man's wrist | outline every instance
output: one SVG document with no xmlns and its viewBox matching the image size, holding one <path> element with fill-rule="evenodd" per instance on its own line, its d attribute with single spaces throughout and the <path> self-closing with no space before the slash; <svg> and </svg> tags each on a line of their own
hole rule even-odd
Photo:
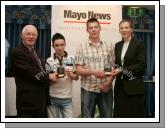
<svg viewBox="0 0 167 130">
<path fill-rule="evenodd" d="M 91 75 L 95 75 L 95 73 L 94 69 L 89 69 L 88 72 L 89 70 Z"/>
</svg>

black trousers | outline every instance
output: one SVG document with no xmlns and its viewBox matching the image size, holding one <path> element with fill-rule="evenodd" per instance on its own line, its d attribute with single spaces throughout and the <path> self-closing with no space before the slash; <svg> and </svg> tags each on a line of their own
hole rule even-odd
<svg viewBox="0 0 167 130">
<path fill-rule="evenodd" d="M 123 86 L 119 86 L 119 88 L 117 92 L 116 94 L 115 92 L 114 99 L 114 112 L 113 117 L 118 118 L 144 118 L 144 94 L 138 95 L 127 95 L 124 90 Z"/>
</svg>

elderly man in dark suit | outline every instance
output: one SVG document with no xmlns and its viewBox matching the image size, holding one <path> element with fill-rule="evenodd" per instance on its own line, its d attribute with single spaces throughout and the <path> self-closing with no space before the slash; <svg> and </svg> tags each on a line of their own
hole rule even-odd
<svg viewBox="0 0 167 130">
<path fill-rule="evenodd" d="M 46 108 L 48 97 L 48 86 L 49 80 L 55 81 L 54 80 L 56 79 L 56 75 L 54 73 L 50 74 L 46 71 L 45 70 L 45 63 L 39 53 L 34 47 L 38 34 L 36 27 L 32 25 L 27 25 L 23 28 L 21 36 L 22 38 L 22 43 L 20 44 L 13 50 L 12 55 L 12 66 L 14 73 L 16 85 L 16 103 L 17 115 L 18 117 L 29 118 L 39 118 L 46 117 Z"/>
</svg>

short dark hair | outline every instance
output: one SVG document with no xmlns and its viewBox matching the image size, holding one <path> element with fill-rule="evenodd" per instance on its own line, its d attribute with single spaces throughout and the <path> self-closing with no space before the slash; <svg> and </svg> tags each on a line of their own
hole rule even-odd
<svg viewBox="0 0 167 130">
<path fill-rule="evenodd" d="M 55 33 L 52 37 L 52 45 L 53 45 L 55 40 L 59 39 L 63 39 L 65 42 L 65 38 L 62 34 L 58 33 Z"/>
<path fill-rule="evenodd" d="M 88 19 L 86 23 L 86 24 L 88 28 L 88 23 L 91 23 L 96 22 L 100 25 L 99 21 L 95 18 L 91 18 L 89 19 Z"/>
<path fill-rule="evenodd" d="M 125 22 L 128 22 L 131 28 L 133 29 L 133 25 L 132 21 L 127 19 L 124 19 L 120 21 L 119 25 L 120 27 L 120 23 L 121 24 Z"/>
</svg>

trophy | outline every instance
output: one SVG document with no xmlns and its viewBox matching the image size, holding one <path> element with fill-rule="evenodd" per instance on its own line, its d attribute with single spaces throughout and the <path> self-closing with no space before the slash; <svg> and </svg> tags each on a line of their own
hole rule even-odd
<svg viewBox="0 0 167 130">
<path fill-rule="evenodd" d="M 59 78 L 63 78 L 65 75 L 65 69 L 62 65 L 58 65 L 60 66 L 57 66 L 57 74 L 58 72 L 57 77 Z"/>
<path fill-rule="evenodd" d="M 72 59 L 70 60 L 64 59 L 63 61 L 62 57 L 60 60 L 58 57 L 59 63 L 57 66 L 57 74 L 58 72 L 57 77 L 60 78 L 65 78 L 63 77 L 67 74 L 65 74 L 65 70 L 72 71 L 74 70 L 74 64 Z"/>
<path fill-rule="evenodd" d="M 111 70 L 111 59 L 110 55 L 107 55 L 104 59 L 104 68 L 105 74 L 106 76 L 110 76 Z"/>
</svg>

